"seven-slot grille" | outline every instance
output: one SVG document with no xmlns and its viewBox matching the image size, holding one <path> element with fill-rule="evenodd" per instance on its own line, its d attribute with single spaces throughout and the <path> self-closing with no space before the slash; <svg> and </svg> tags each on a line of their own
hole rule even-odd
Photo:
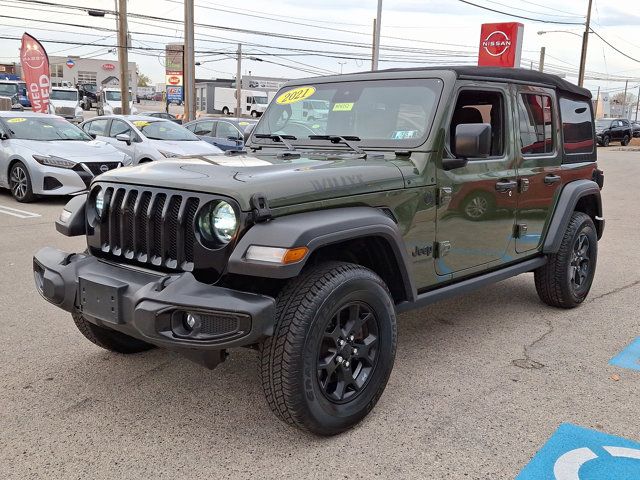
<svg viewBox="0 0 640 480">
<path fill-rule="evenodd" d="M 193 222 L 200 202 L 198 197 L 170 191 L 159 191 L 127 186 L 117 187 L 106 187 L 105 200 L 105 211 L 98 228 L 101 247 L 101 251 L 122 261 L 138 262 L 171 269 L 192 271 L 193 267 L 193 257 L 195 237 Z"/>
</svg>

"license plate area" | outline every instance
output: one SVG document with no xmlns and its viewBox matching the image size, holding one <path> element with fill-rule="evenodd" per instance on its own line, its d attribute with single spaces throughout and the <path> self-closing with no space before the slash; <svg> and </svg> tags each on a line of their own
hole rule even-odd
<svg viewBox="0 0 640 480">
<path fill-rule="evenodd" d="M 112 323 L 121 323 L 121 309 L 122 295 L 127 287 L 127 284 L 111 278 L 91 275 L 79 276 L 79 294 L 81 311 L 88 316 Z"/>
</svg>

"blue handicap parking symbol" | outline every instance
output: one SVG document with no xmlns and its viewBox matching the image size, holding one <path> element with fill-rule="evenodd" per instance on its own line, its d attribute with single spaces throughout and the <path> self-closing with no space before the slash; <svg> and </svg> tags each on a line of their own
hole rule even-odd
<svg viewBox="0 0 640 480">
<path fill-rule="evenodd" d="M 612 365 L 618 366 L 624 368 L 632 369 L 640 371 L 640 337 L 635 340 L 621 352 L 616 356 L 609 362 Z"/>
<path fill-rule="evenodd" d="M 562 424 L 553 435 L 516 478 L 516 480 L 640 480 L 640 443 L 600 432 L 568 424 Z"/>
</svg>

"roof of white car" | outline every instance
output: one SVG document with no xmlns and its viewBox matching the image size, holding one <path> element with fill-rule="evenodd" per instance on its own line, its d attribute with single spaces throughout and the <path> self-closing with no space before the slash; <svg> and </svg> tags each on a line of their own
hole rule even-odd
<svg viewBox="0 0 640 480">
<path fill-rule="evenodd" d="M 77 89 L 72 87 L 53 87 L 50 89 L 54 90 L 71 91 L 77 91 Z"/>
<path fill-rule="evenodd" d="M 138 121 L 151 121 L 155 122 L 160 121 L 171 122 L 170 120 L 157 117 L 148 116 L 144 115 L 103 115 L 105 116 L 94 117 L 97 118 L 117 118 L 126 120 L 131 122 Z"/>
</svg>

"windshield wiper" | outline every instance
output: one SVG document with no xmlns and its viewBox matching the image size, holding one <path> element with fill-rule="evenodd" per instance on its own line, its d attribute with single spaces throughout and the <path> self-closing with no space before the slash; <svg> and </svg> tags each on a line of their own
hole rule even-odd
<svg viewBox="0 0 640 480">
<path fill-rule="evenodd" d="M 328 140 L 332 143 L 337 144 L 343 144 L 345 145 L 357 153 L 366 155 L 366 152 L 356 145 L 349 142 L 360 141 L 361 139 L 356 136 L 349 136 L 327 135 L 310 135 L 308 138 L 312 140 Z"/>
<path fill-rule="evenodd" d="M 280 142 L 284 144 L 286 148 L 290 151 L 294 151 L 295 147 L 290 143 L 286 140 L 297 140 L 297 137 L 290 135 L 266 134 L 254 134 L 253 136 L 257 138 L 261 138 L 270 139 L 276 142 Z"/>
</svg>

